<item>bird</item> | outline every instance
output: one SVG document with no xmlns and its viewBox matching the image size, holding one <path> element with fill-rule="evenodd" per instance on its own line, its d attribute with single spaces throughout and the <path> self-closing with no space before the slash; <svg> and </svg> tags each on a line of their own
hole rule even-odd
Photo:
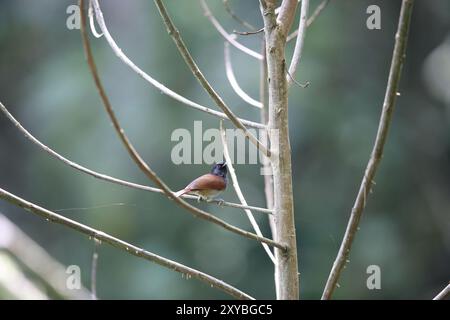
<svg viewBox="0 0 450 320">
<path fill-rule="evenodd" d="M 185 194 L 193 194 L 199 196 L 198 200 L 211 200 L 213 199 L 226 189 L 227 183 L 227 165 L 225 161 L 222 161 L 215 164 L 212 169 L 210 173 L 205 174 L 197 178 L 187 185 L 185 188 L 175 192 L 175 196 L 179 197 Z"/>
</svg>

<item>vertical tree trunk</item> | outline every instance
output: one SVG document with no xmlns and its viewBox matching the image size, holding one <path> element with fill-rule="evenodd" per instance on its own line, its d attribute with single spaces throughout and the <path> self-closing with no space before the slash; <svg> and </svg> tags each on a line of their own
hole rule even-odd
<svg viewBox="0 0 450 320">
<path fill-rule="evenodd" d="M 265 40 L 264 40 L 261 48 L 263 59 L 260 64 L 260 99 L 262 106 L 260 116 L 261 121 L 260 122 L 266 125 L 268 124 L 268 79 L 267 68 L 266 51 Z M 267 209 L 273 209 L 274 205 L 274 188 L 271 164 L 268 158 L 262 155 L 262 168 L 264 172 L 264 189 Z M 269 215 L 268 219 L 269 221 L 272 236 L 273 240 L 277 238 L 277 232 L 274 215 Z M 270 145 L 267 130 L 264 130 L 261 140 L 268 146 Z M 277 294 L 276 295 L 278 298 L 278 277 L 276 272 L 274 280 Z"/>
<path fill-rule="evenodd" d="M 273 174 L 273 202 L 275 218 L 275 227 L 276 231 L 274 236 L 276 240 L 289 246 L 287 251 L 275 250 L 275 255 L 277 262 L 275 276 L 277 299 L 299 299 L 299 284 L 295 227 L 292 186 L 291 151 L 289 139 L 288 120 L 288 87 L 286 77 L 285 48 L 286 40 L 286 31 L 282 31 L 277 23 L 273 7 L 263 9 L 263 13 L 265 28 L 266 52 L 268 80 L 268 127 L 270 131 L 271 145 L 271 159 Z M 278 135 L 278 139 L 274 139 L 273 134 Z"/>
<path fill-rule="evenodd" d="M 267 72 L 267 67 L 266 52 L 265 39 L 262 43 L 261 54 L 264 57 L 260 64 L 260 101 L 262 105 L 260 115 L 261 123 L 267 126 L 268 120 L 268 100 L 267 93 L 268 89 L 267 82 L 268 77 Z M 273 209 L 273 178 L 271 174 L 270 162 L 268 158 L 262 155 L 262 168 L 264 171 L 264 189 L 266 201 L 266 205 L 268 209 Z M 275 220 L 273 215 L 269 215 L 270 226 L 274 239 L 275 237 L 276 230 L 275 225 Z M 269 147 L 269 141 L 266 129 L 262 134 L 261 140 Z"/>
</svg>

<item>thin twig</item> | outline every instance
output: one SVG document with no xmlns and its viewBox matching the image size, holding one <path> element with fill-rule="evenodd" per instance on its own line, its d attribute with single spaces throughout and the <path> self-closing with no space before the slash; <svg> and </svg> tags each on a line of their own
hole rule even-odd
<svg viewBox="0 0 450 320">
<path fill-rule="evenodd" d="M 141 69 L 128 58 L 119 47 L 114 40 L 108 30 L 101 11 L 98 5 L 98 1 L 91 0 L 94 6 L 97 22 L 104 35 L 106 40 L 111 48 L 118 58 L 122 61 L 141 77 L 153 86 L 157 88 L 162 93 L 190 107 L 229 121 L 227 114 L 220 112 L 204 106 L 192 101 L 168 88 L 153 78 Z M 265 129 L 264 125 L 251 121 L 242 119 L 238 119 L 245 125 L 251 127 Z"/>
<path fill-rule="evenodd" d="M 258 108 L 262 108 L 262 104 L 258 101 L 249 96 L 239 85 L 235 77 L 233 70 L 230 56 L 229 43 L 225 41 L 224 46 L 224 55 L 226 72 L 227 78 L 229 82 L 236 94 L 240 97 L 246 102 L 251 105 Z"/>
<path fill-rule="evenodd" d="M 309 7 L 309 0 L 302 0 L 301 5 L 300 17 L 299 26 L 298 30 L 299 30 L 292 58 L 289 68 L 288 74 L 287 78 L 288 86 L 292 84 L 299 63 L 301 58 L 303 49 L 305 36 L 306 32 L 306 25 Z"/>
<path fill-rule="evenodd" d="M 448 296 L 450 295 L 450 282 L 440 293 L 433 298 L 433 300 L 443 300 Z"/>
<path fill-rule="evenodd" d="M 150 192 L 162 194 L 165 192 L 161 189 L 138 184 L 106 175 L 92 170 L 78 164 L 64 157 L 37 139 L 18 122 L 9 112 L 4 105 L 0 101 L 0 111 L 6 115 L 6 116 L 23 135 L 33 143 L 54 158 L 71 167 L 81 172 L 89 175 L 100 180 L 120 185 L 127 187 Z M 206 201 L 209 203 L 242 209 L 249 209 L 257 212 L 261 212 L 267 214 L 272 214 L 274 210 L 251 206 L 244 206 L 240 204 L 212 199 Z M 198 197 L 193 195 L 182 195 L 183 198 L 191 200 L 198 200 Z"/>
<path fill-rule="evenodd" d="M 231 179 L 232 179 L 233 187 L 240 201 L 243 205 L 247 205 L 246 200 L 239 185 L 239 184 L 232 162 L 229 152 L 227 142 L 226 134 L 223 125 L 222 121 L 220 121 L 220 130 L 223 148 L 223 153 L 227 164 L 227 168 L 229 172 Z M 249 210 L 245 210 L 248 218 L 256 234 L 260 236 L 264 236 L 263 235 L 251 211 Z M 276 266 L 276 261 L 274 255 L 270 249 L 268 245 L 263 243 L 262 246 L 272 261 Z"/>
<path fill-rule="evenodd" d="M 98 299 L 97 292 L 97 276 L 98 256 L 98 247 L 100 246 L 101 242 L 96 238 L 94 238 L 94 248 L 91 265 L 91 292 L 92 300 L 96 300 Z"/>
<path fill-rule="evenodd" d="M 228 284 L 223 281 L 197 270 L 155 254 L 133 245 L 99 230 L 90 227 L 70 219 L 34 204 L 8 192 L 0 188 L 0 198 L 12 204 L 20 207 L 49 221 L 63 225 L 73 229 L 90 237 L 109 244 L 130 254 L 158 264 L 162 266 L 180 273 L 189 275 L 202 281 L 213 287 L 217 288 L 238 299 L 253 299 L 252 297 Z"/>
<path fill-rule="evenodd" d="M 298 86 L 302 88 L 307 88 L 310 84 L 310 82 L 308 81 L 304 84 L 302 84 L 299 82 L 293 77 L 292 76 L 287 69 L 286 72 L 289 77 L 292 81 L 294 83 Z"/>
<path fill-rule="evenodd" d="M 285 248 L 284 246 L 270 239 L 262 237 L 234 226 L 220 219 L 209 213 L 191 205 L 179 197 L 176 197 L 174 193 L 150 167 L 142 158 L 128 139 L 115 114 L 108 98 L 104 90 L 99 77 L 90 47 L 90 45 L 87 34 L 85 30 L 86 20 L 83 12 L 81 16 L 82 24 L 81 30 L 83 43 L 89 67 L 95 82 L 96 86 L 108 115 L 113 123 L 114 128 L 127 151 L 132 159 L 143 173 L 160 188 L 164 191 L 164 194 L 178 205 L 197 217 L 218 225 L 230 231 L 245 237 L 270 244 L 278 247 Z M 99 12 L 98 0 L 93 0 L 96 12 Z M 82 8 L 83 0 L 80 0 L 80 8 Z"/>
<path fill-rule="evenodd" d="M 252 25 L 243 19 L 236 15 L 229 4 L 228 0 L 223 0 L 223 2 L 225 9 L 229 14 L 232 18 L 242 25 L 250 30 L 255 30 L 256 28 Z"/>
<path fill-rule="evenodd" d="M 260 152 L 261 151 L 266 156 L 270 157 L 270 151 L 251 133 L 247 129 L 239 119 L 235 115 L 213 88 L 202 73 L 193 59 L 181 37 L 179 32 L 173 23 L 162 1 L 160 0 L 154 0 L 155 3 L 166 26 L 168 32 L 180 53 L 193 74 L 205 90 L 219 107 L 220 107 L 232 122 L 236 128 L 243 130 L 244 135 L 248 138 L 250 142 L 254 144 Z M 94 0 L 96 4 L 98 0 Z"/>
<path fill-rule="evenodd" d="M 261 28 L 261 29 L 254 31 L 241 31 L 233 30 L 233 33 L 240 35 L 246 36 L 249 35 L 253 35 L 258 34 L 264 32 L 264 28 Z"/>
<path fill-rule="evenodd" d="M 312 15 L 308 18 L 306 25 L 308 27 L 312 26 L 311 25 L 315 20 L 322 12 L 328 4 L 331 1 L 329 0 L 323 0 L 316 8 Z M 288 36 L 286 41 L 289 42 L 297 37 L 298 33 L 298 29 L 297 29 Z"/>
<path fill-rule="evenodd" d="M 350 218 L 338 253 L 333 265 L 321 299 L 330 299 L 336 286 L 343 269 L 348 259 L 354 238 L 358 229 L 359 222 L 365 207 L 366 198 L 371 189 L 373 180 L 382 158 L 384 147 L 386 142 L 398 91 L 402 67 L 405 60 L 409 26 L 411 18 L 413 5 L 413 0 L 403 0 L 399 19 L 398 28 L 395 37 L 395 42 L 387 86 L 376 138 L 369 161 L 368 162 L 360 188 L 351 212 Z"/>
<path fill-rule="evenodd" d="M 204 11 L 204 14 L 209 20 L 216 29 L 227 41 L 238 49 L 247 54 L 261 61 L 262 57 L 259 53 L 258 53 L 254 51 L 243 45 L 237 41 L 229 34 L 225 30 L 212 13 L 204 0 L 200 0 L 200 3 Z"/>
</svg>

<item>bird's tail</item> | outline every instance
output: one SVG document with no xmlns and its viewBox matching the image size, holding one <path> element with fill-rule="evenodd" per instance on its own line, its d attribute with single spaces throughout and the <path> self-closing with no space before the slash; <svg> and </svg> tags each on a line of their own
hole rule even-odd
<svg viewBox="0 0 450 320">
<path fill-rule="evenodd" d="M 183 190 L 180 190 L 174 193 L 176 197 L 179 197 L 188 192 L 190 190 L 185 189 L 181 189 Z"/>
</svg>

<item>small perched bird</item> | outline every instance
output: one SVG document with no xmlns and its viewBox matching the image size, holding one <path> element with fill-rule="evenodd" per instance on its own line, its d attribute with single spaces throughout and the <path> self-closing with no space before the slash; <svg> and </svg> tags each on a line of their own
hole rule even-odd
<svg viewBox="0 0 450 320">
<path fill-rule="evenodd" d="M 176 197 L 180 197 L 181 195 L 189 193 L 190 194 L 198 195 L 200 200 L 206 200 L 211 199 L 215 197 L 220 193 L 226 189 L 227 183 L 227 167 L 226 162 L 222 161 L 214 165 L 210 173 L 202 175 L 194 180 L 183 189 L 175 193 Z"/>
</svg>

